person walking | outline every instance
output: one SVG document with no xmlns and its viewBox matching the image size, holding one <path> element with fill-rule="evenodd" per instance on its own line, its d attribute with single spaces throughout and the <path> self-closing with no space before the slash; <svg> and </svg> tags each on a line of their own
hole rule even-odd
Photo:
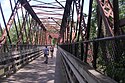
<svg viewBox="0 0 125 83">
<path fill-rule="evenodd" d="M 43 49 L 45 59 L 44 63 L 48 64 L 48 60 L 49 50 L 46 45 L 44 49 L 44 51 Z"/>
<path fill-rule="evenodd" d="M 51 58 L 53 58 L 54 46 L 51 46 L 50 48 Z"/>
</svg>

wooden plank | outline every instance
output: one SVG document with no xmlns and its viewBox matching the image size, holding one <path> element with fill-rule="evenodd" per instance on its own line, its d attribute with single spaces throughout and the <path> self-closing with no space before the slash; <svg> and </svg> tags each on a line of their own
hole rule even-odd
<svg viewBox="0 0 125 83">
<path fill-rule="evenodd" d="M 83 80 L 82 79 L 81 77 L 84 77 L 87 82 L 90 83 L 117 83 L 117 82 L 110 78 L 101 74 L 88 65 L 84 63 L 75 57 L 71 54 L 65 51 L 59 47 L 60 52 L 61 50 L 62 55 L 65 59 L 72 70 L 73 72 L 76 76 L 79 81 Z"/>
<path fill-rule="evenodd" d="M 84 77 L 82 77 L 78 71 L 74 66 L 74 64 L 73 64 L 69 61 L 65 55 L 63 55 L 66 61 L 70 67 L 70 68 L 73 72 L 79 82 L 80 83 L 86 83 L 86 79 L 85 81 Z"/>
<path fill-rule="evenodd" d="M 71 83 L 75 83 L 74 82 L 70 73 L 68 70 L 67 65 L 66 67 L 66 63 L 63 59 L 63 63 L 66 70 L 66 72 L 68 75 L 69 78 L 68 81 L 69 79 Z"/>
</svg>

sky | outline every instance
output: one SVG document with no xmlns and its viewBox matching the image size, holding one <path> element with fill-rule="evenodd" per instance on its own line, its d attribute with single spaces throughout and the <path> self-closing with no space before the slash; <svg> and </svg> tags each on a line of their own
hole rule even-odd
<svg viewBox="0 0 125 83">
<path fill-rule="evenodd" d="M 0 1 L 4 15 L 6 22 L 8 21 L 12 11 L 11 12 L 11 8 L 10 5 L 9 0 L 0 0 Z M 3 28 L 4 25 L 3 22 L 3 19 L 1 15 L 1 11 L 0 14 L 0 22 Z M 13 5 L 14 7 L 14 2 Z"/>
<path fill-rule="evenodd" d="M 8 20 L 8 21 L 12 11 L 11 11 L 10 3 L 9 0 L 0 0 L 0 2 L 2 6 L 3 12 L 4 13 L 5 19 L 6 20 L 6 24 Z M 87 14 L 88 13 L 88 3 L 89 3 L 89 0 L 84 0 L 84 9 L 83 9 L 84 11 L 83 12 Z M 2 27 L 4 27 L 3 20 L 2 20 L 2 17 L 0 12 L 0 22 Z M 41 0 L 42 1 L 48 3 L 48 2 L 54 2 L 55 0 Z M 12 1 L 12 4 L 14 8 L 15 3 L 14 3 L 14 0 L 11 0 Z M 31 0 L 32 1 L 31 4 L 36 3 Z M 58 1 L 65 1 L 65 0 L 58 0 Z M 65 5 L 64 3 L 61 4 Z M 62 13 L 63 13 L 63 10 Z M 40 1 L 40 0 L 39 0 Z M 60 12 L 61 13 L 61 12 Z M 19 13 L 20 14 L 20 13 Z"/>
</svg>

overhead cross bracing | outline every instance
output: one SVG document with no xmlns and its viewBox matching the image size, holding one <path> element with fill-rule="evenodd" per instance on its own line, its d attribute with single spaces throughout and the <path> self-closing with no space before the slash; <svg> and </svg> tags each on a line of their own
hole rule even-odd
<svg viewBox="0 0 125 83">
<path fill-rule="evenodd" d="M 55 0 L 55 2 L 50 1 L 46 0 L 47 1 L 37 0 L 10 0 L 11 15 L 9 19 L 6 24 L 6 19 L 7 15 L 4 15 L 5 8 L 4 10 L 0 4 L 0 10 L 1 16 L 5 25 L 0 26 L 2 35 L 0 39 L 0 52 L 2 49 L 2 53 L 18 51 L 22 54 L 22 50 L 26 52 L 22 55 L 24 59 L 20 62 L 26 61 L 31 58 L 36 55 L 36 50 L 39 54 L 39 51 L 34 49 L 38 46 L 52 44 L 50 41 L 59 36 L 59 40 L 58 44 L 61 56 L 63 60 L 63 64 L 67 73 L 68 78 L 73 82 L 78 83 L 84 81 L 90 83 L 94 82 L 90 79 L 85 79 L 92 76 L 90 75 L 83 74 L 84 68 L 82 67 L 89 68 L 82 65 L 87 62 L 91 67 L 112 78 L 121 83 L 124 83 L 125 73 L 124 63 L 125 59 L 125 44 L 124 42 L 125 36 L 124 34 L 125 30 L 123 26 L 125 25 L 124 14 L 124 0 L 119 0 L 121 1 L 115 0 L 66 0 L 65 7 L 60 0 Z M 94 74 L 95 81 L 96 83 L 98 79 L 108 81 L 105 79 L 98 73 Z M 0 64 L 8 65 L 8 59 L 12 62 L 15 62 L 14 60 L 5 56 L 7 59 L 2 61 Z M 11 67 L 5 68 L 5 74 L 3 75 L 7 75 L 6 72 L 11 71 L 15 66 L 11 63 Z M 84 8 L 86 8 L 86 4 L 88 7 L 88 13 L 84 13 Z M 29 48 L 34 50 L 33 56 L 32 55 L 31 50 L 29 53 Z M 91 74 L 93 73 L 90 69 L 86 71 Z M 28 55 L 31 54 L 30 58 L 24 58 L 28 56 Z M 15 1 L 15 4 L 12 4 L 11 1 Z M 12 57 L 12 58 L 17 59 L 19 58 Z M 10 45 L 14 43 L 16 45 Z M 15 63 L 16 66 L 19 63 Z M 102 77 L 100 78 L 96 77 L 96 76 Z M 110 78 L 109 81 L 113 81 Z M 111 83 L 116 83 L 114 82 L 108 82 Z M 24 50 L 28 49 L 27 51 Z M 1 67 L 4 68 L 4 66 Z"/>
<path fill-rule="evenodd" d="M 42 23 L 41 22 L 36 14 L 33 10 L 30 5 L 27 1 L 28 0 L 19 0 L 20 2 L 31 15 L 41 26 L 44 30 L 46 30 Z"/>
<path fill-rule="evenodd" d="M 43 0 L 45 1 L 41 0 L 30 0 L 29 3 L 32 8 L 33 9 L 35 13 L 38 17 L 44 26 L 47 30 L 46 34 L 47 33 L 51 35 L 52 35 L 51 33 L 55 34 L 55 33 L 57 34 L 56 38 L 58 38 L 59 34 L 59 32 L 62 20 L 61 20 L 63 17 L 65 2 L 67 1 L 63 0 L 53 0 L 47 1 Z"/>
<path fill-rule="evenodd" d="M 44 31 L 44 32 L 40 34 L 45 35 L 47 33 L 51 34 L 50 33 L 49 30 L 53 29 L 54 32 L 53 33 L 56 31 L 58 33 L 60 28 L 61 22 L 62 17 L 63 13 L 64 10 L 63 5 L 65 5 L 65 1 L 64 0 L 58 1 L 52 0 L 48 2 L 47 1 L 35 0 L 10 0 L 10 2 L 8 2 L 8 5 L 11 10 L 10 11 L 11 16 L 10 17 L 6 24 L 6 21 L 7 19 L 4 14 L 4 13 L 6 10 L 3 11 L 4 8 L 2 8 L 3 4 L 2 5 L 0 8 L 1 10 L 2 18 L 1 20 L 5 21 L 2 24 L 1 28 L 2 36 L 0 40 L 0 44 L 5 44 L 5 42 L 9 40 L 9 43 L 12 44 L 13 42 L 13 37 L 9 35 L 13 34 L 10 31 L 15 28 L 16 29 L 16 39 L 14 43 L 18 44 L 25 43 L 34 43 L 35 42 L 35 38 L 39 34 L 35 34 L 37 33 L 31 30 L 37 30 L 35 31 L 41 30 L 41 32 Z M 31 34 L 35 36 L 35 37 L 29 37 L 27 37 L 31 35 Z M 38 41 L 40 45 L 40 43 L 40 42 L 42 39 Z M 43 41 L 45 42 L 46 41 L 47 43 L 47 40 Z M 7 18 L 8 16 L 9 16 L 8 14 Z M 4 26 L 5 24 L 5 28 Z M 13 26 L 14 28 L 12 28 Z M 45 37 L 47 37 L 46 35 Z M 13 29 L 10 29 L 11 28 Z M 2 30 L 3 29 L 5 30 Z M 27 31 L 28 30 L 30 31 Z"/>
<path fill-rule="evenodd" d="M 55 27 L 56 29 L 55 28 L 56 32 L 58 28 L 59 31 L 60 27 L 59 25 L 61 25 L 61 21 L 63 14 L 64 9 L 60 4 L 64 5 L 65 7 L 65 0 L 58 0 L 58 2 L 54 0 L 47 1 L 43 0 L 30 0 L 29 4 L 30 4 L 32 8 L 40 20 L 46 28 L 47 29 L 52 29 L 49 27 Z"/>
</svg>

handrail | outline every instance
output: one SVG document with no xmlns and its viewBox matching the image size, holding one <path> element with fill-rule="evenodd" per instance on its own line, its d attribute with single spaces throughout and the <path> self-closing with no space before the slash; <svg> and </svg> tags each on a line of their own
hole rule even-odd
<svg viewBox="0 0 125 83">
<path fill-rule="evenodd" d="M 82 61 L 75 57 L 73 55 L 59 47 L 60 48 L 58 48 L 62 57 L 63 63 L 65 67 L 65 69 L 69 78 L 69 81 L 72 83 L 77 83 L 75 82 L 82 83 L 117 83 L 117 82 L 110 78 L 101 74 L 95 70 L 87 64 L 82 62 Z"/>
<path fill-rule="evenodd" d="M 113 36 L 102 38 L 94 39 L 82 41 L 78 42 L 74 42 L 70 43 L 70 42 L 59 44 L 60 45 L 66 45 L 73 44 L 77 44 L 81 42 L 82 43 L 87 43 L 94 42 L 107 41 L 114 40 L 125 39 L 125 35 L 118 35 L 120 36 L 116 36 L 112 37 Z"/>
<path fill-rule="evenodd" d="M 15 51 L 3 53 L 1 53 L 0 60 L 0 78 L 5 78 L 16 72 L 16 71 L 25 65 L 32 61 L 36 58 L 40 56 L 42 54 L 42 50 L 38 48 L 34 48 L 32 49 L 17 51 Z"/>
</svg>

